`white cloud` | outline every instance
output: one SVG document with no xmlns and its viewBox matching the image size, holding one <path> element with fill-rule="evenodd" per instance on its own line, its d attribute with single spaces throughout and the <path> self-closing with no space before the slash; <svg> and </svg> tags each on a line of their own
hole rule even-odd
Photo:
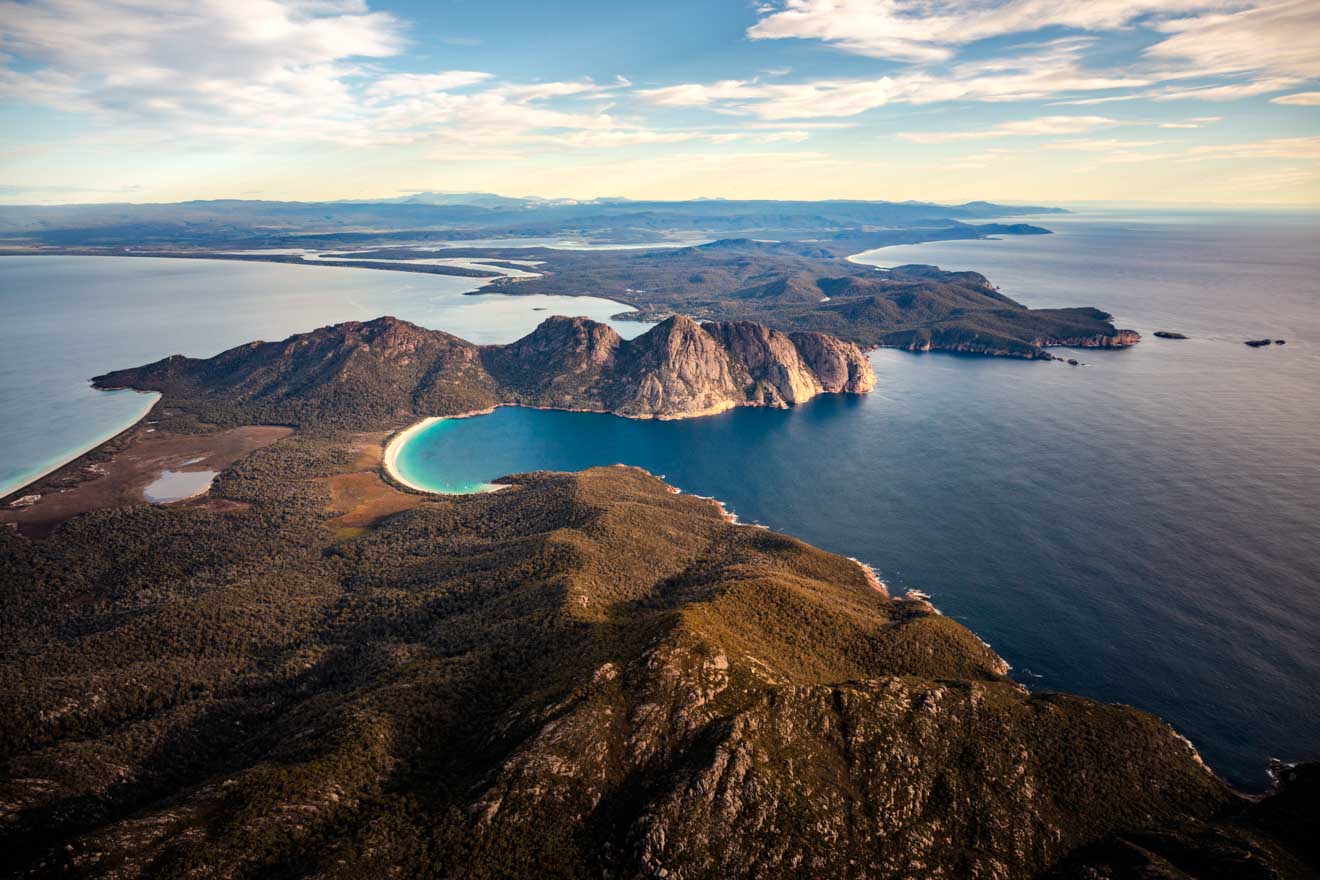
<svg viewBox="0 0 1320 880">
<path fill-rule="evenodd" d="M 1288 95 L 1279 96 L 1271 99 L 1271 103 L 1285 105 L 1308 106 L 1320 106 L 1320 91 L 1313 91 L 1309 92 L 1301 92 Z"/>
<path fill-rule="evenodd" d="M 38 0 L 30 3 L 0 2 L 0 46 L 6 54 L 24 59 L 29 65 L 0 67 L 0 96 L 95 113 L 117 122 L 154 122 L 165 116 L 199 127 L 248 127 L 293 136 L 335 136 L 351 124 L 349 118 L 354 106 L 350 83 L 360 61 L 391 56 L 402 48 L 401 24 L 387 13 L 367 12 L 361 3 L 258 0 L 204 0 L 194 4 L 161 7 L 133 0 Z"/>
<path fill-rule="evenodd" d="M 949 71 L 938 73 L 920 69 L 875 79 L 824 79 L 799 83 L 765 83 L 758 80 L 725 80 L 706 84 L 690 83 L 638 91 L 643 100 L 666 107 L 703 107 L 773 120 L 801 119 L 854 116 L 885 105 L 899 103 L 917 105 L 954 101 L 1004 102 L 1033 100 L 1060 94 L 1141 87 L 1153 84 L 1148 78 L 1110 75 L 1083 68 L 1080 57 L 1089 45 L 1089 40 L 1064 39 L 1029 47 L 1011 56 L 955 65 Z"/>
<path fill-rule="evenodd" d="M 775 131 L 759 133 L 694 131 L 684 130 L 660 130 L 640 128 L 616 128 L 604 130 L 584 130 L 561 134 L 537 136 L 536 140 L 566 146 L 596 148 L 659 144 L 670 144 L 699 141 L 716 144 L 746 142 L 766 144 L 773 143 L 799 143 L 810 139 L 806 131 Z"/>
<path fill-rule="evenodd" d="M 1097 129 L 1121 124 L 1118 120 L 1097 116 L 1050 116 L 1004 123 L 992 128 L 958 131 L 900 132 L 897 137 L 910 142 L 925 144 L 933 144 L 1004 137 L 1079 134 Z"/>
<path fill-rule="evenodd" d="M 843 50 L 872 57 L 927 63 L 951 59 L 959 47 L 986 38 L 1032 33 L 1052 26 L 1096 33 L 1134 26 L 1149 29 L 1159 37 L 1144 53 L 1149 62 L 1172 65 L 1200 76 L 1258 71 L 1304 78 L 1320 77 L 1320 52 L 1316 51 L 1315 35 L 1320 28 L 1320 5 L 1311 0 L 1002 0 L 780 0 L 760 8 L 761 19 L 747 31 L 751 39 L 816 39 Z"/>
<path fill-rule="evenodd" d="M 595 147 L 702 140 L 714 143 L 728 138 L 719 132 L 656 131 L 639 120 L 621 118 L 598 101 L 632 85 L 624 76 L 604 85 L 588 79 L 523 83 L 496 82 L 489 72 L 473 70 L 397 73 L 381 70 L 379 61 L 404 51 L 403 24 L 388 14 L 368 11 L 362 0 L 205 0 L 176 7 L 137 0 L 38 0 L 22 4 L 0 0 L 0 97 L 92 113 L 110 127 L 103 139 L 136 143 L 225 140 L 261 146 L 280 141 L 321 141 L 357 147 L 420 145 L 435 155 L 461 156 L 478 143 L 486 153 L 533 143 Z M 804 135 L 779 133 L 759 136 L 758 142 L 801 139 Z"/>
<path fill-rule="evenodd" d="M 1136 141 L 1113 138 L 1103 139 L 1076 139 L 1050 142 L 1044 145 L 1047 149 L 1080 151 L 1087 152 L 1105 152 L 1138 149 L 1159 145 L 1167 143 L 1167 141 L 1157 140 Z"/>
<path fill-rule="evenodd" d="M 1224 8 L 1223 0 L 1009 0 L 993 4 L 978 0 L 785 0 L 759 9 L 763 17 L 747 31 L 751 39 L 817 39 L 851 52 L 873 57 L 922 62 L 946 60 L 952 56 L 953 48 L 986 38 L 1034 31 L 1054 26 L 1093 31 L 1116 29 L 1144 16 L 1173 14 Z"/>
<path fill-rule="evenodd" d="M 1313 0 L 925 0 L 776 0 L 759 8 L 760 20 L 747 31 L 753 39 L 811 39 L 851 52 L 916 65 L 887 79 L 863 84 L 815 83 L 815 88 L 827 101 L 841 91 L 852 97 L 852 105 L 878 106 L 893 102 L 1026 100 L 1068 93 L 1149 87 L 1141 92 L 1083 97 L 1064 102 L 1079 105 L 1138 99 L 1232 101 L 1289 89 L 1320 75 L 1320 51 L 1315 50 L 1320 29 L 1320 5 Z M 1020 59 L 995 58 L 942 70 L 968 44 L 988 38 L 1031 34 L 1050 27 L 1089 32 L 1055 41 L 1052 55 L 1027 54 L 1039 63 L 1022 64 Z M 1121 71 L 1106 73 L 1081 62 L 1090 45 L 1105 32 L 1142 29 L 1155 41 Z M 1193 86 L 1150 88 L 1160 83 L 1193 79 L 1203 81 Z"/>
<path fill-rule="evenodd" d="M 1292 137 L 1270 138 L 1252 142 L 1232 144 L 1200 145 L 1189 148 L 1185 153 L 1188 158 L 1194 160 L 1229 159 L 1301 159 L 1320 160 L 1320 136 L 1308 136 L 1304 137 Z"/>
<path fill-rule="evenodd" d="M 483 72 L 455 70 L 432 74 L 397 74 L 384 76 L 374 82 L 367 90 L 368 97 L 381 99 L 389 99 L 443 91 L 472 85 L 491 79 L 491 74 Z"/>
<path fill-rule="evenodd" d="M 1220 10 L 1183 18 L 1172 18 L 1158 24 L 1156 29 L 1169 36 L 1146 51 L 1152 59 L 1178 62 L 1202 75 L 1255 71 L 1269 71 L 1276 75 L 1309 78 L 1320 77 L 1320 53 L 1317 49 L 1316 36 L 1320 31 L 1320 5 L 1311 0 L 1254 0 L 1250 2 L 1224 3 Z"/>
<path fill-rule="evenodd" d="M 1294 78 L 1271 78 L 1242 82 L 1181 88 L 1172 88 L 1144 93 L 1138 97 L 1150 98 L 1157 101 L 1165 101 L 1189 99 L 1215 101 L 1231 101 L 1286 90 L 1299 84 L 1301 80 Z"/>
<path fill-rule="evenodd" d="M 738 80 L 725 80 L 707 84 L 684 84 L 639 90 L 638 94 L 647 100 L 659 106 L 684 108 L 693 107 L 702 107 L 726 100 L 739 100 L 759 98 L 765 95 L 764 87 L 757 86 L 755 82 Z"/>
<path fill-rule="evenodd" d="M 1209 124 L 1217 123 L 1224 119 L 1220 116 L 1209 116 L 1207 117 L 1197 117 L 1179 121 L 1172 121 L 1159 123 L 1158 127 L 1165 129 L 1197 129 L 1202 128 Z"/>
</svg>

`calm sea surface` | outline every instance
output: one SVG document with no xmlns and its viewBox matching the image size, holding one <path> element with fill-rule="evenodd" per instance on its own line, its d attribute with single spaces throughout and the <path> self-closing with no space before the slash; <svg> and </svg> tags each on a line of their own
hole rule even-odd
<svg viewBox="0 0 1320 880">
<path fill-rule="evenodd" d="M 1188 215 L 1042 217 L 1058 235 L 890 248 L 857 258 L 880 266 L 921 262 L 984 272 L 1007 293 L 1032 306 L 1097 305 L 1148 338 L 1129 352 L 1077 352 L 1086 367 L 880 351 L 871 356 L 880 383 L 870 396 L 822 398 L 787 412 L 745 409 L 691 422 L 640 422 L 605 416 L 504 408 L 489 416 L 438 423 L 404 449 L 401 465 L 412 480 L 437 488 L 461 491 L 511 472 L 625 462 L 645 467 L 688 491 L 719 497 L 741 516 L 873 564 L 894 590 L 916 587 L 991 643 L 1029 687 L 1072 691 L 1157 712 L 1191 738 L 1218 772 L 1244 787 L 1264 785 L 1266 757 L 1320 758 L 1320 256 L 1320 237 L 1314 216 Z M 604 317 L 620 307 L 601 301 L 460 296 L 473 280 L 358 270 L 196 261 L 41 257 L 0 259 L 0 492 L 133 421 L 144 398 L 88 390 L 88 376 L 178 352 L 205 356 L 252 338 L 277 338 L 331 322 L 389 313 L 482 342 L 512 340 L 554 312 Z M 1194 338 L 1179 343 L 1150 338 L 1153 329 L 1181 330 Z M 1244 338 L 1287 338 L 1288 345 L 1249 350 Z"/>
<path fill-rule="evenodd" d="M 403 449 L 402 466 L 412 481 L 458 491 L 511 472 L 623 462 L 647 468 L 687 491 L 719 497 L 742 517 L 872 563 L 893 589 L 920 588 L 945 612 L 966 623 L 1002 653 L 1025 684 L 1127 703 L 1158 713 L 1192 739 L 1218 773 L 1245 787 L 1263 786 L 1267 757 L 1320 758 L 1320 236 L 1313 216 L 1049 217 L 1054 236 L 886 248 L 857 259 L 885 266 L 917 261 L 984 272 L 1007 293 L 1032 306 L 1098 305 L 1147 338 L 1129 352 L 1076 352 L 1085 366 L 879 351 L 871 355 L 879 386 L 870 396 L 822 398 L 790 411 L 738 410 L 708 419 L 662 422 L 507 408 L 479 418 L 438 423 Z M 1242 340 L 1266 336 L 1287 339 L 1287 345 L 1251 350 Z M 1178 342 L 1151 338 L 1156 329 L 1179 330 L 1194 338 Z"/>
<path fill-rule="evenodd" d="M 605 299 L 549 296 L 463 295 L 483 282 L 478 279 L 348 268 L 308 267 L 253 262 L 107 257 L 16 256 L 0 258 L 0 496 L 7 493 L 132 424 L 156 397 L 127 391 L 106 393 L 93 390 L 87 380 L 109 370 L 144 364 L 175 353 L 205 357 L 255 339 L 276 340 L 328 324 L 389 314 L 482 343 L 511 341 L 531 331 L 546 316 L 557 313 L 582 314 L 602 321 L 629 308 Z M 623 322 L 614 325 L 626 337 L 646 330 L 645 325 Z"/>
</svg>

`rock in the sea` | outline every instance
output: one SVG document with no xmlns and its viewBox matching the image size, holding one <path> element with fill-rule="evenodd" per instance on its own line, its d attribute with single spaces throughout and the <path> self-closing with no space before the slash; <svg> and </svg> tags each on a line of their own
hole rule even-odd
<svg viewBox="0 0 1320 880">
<path fill-rule="evenodd" d="M 1245 345 L 1256 348 L 1268 346 L 1272 344 L 1273 340 L 1267 338 L 1263 339 L 1245 341 Z"/>
<path fill-rule="evenodd" d="M 1286 340 L 1280 339 L 1279 340 L 1275 340 L 1275 344 L 1278 345 L 1282 345 L 1286 344 Z"/>
<path fill-rule="evenodd" d="M 1159 330 L 1160 331 L 1155 331 L 1153 335 L 1158 338 L 1174 340 L 1184 340 L 1188 338 L 1186 335 L 1179 332 Z"/>
<path fill-rule="evenodd" d="M 1071 358 L 1067 360 L 1068 365 L 1073 366 L 1078 366 L 1079 362 L 1075 359 Z"/>
</svg>

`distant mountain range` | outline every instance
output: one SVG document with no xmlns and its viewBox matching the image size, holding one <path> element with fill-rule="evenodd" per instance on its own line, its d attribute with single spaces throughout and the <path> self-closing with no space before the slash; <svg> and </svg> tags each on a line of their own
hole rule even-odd
<svg viewBox="0 0 1320 880">
<path fill-rule="evenodd" d="M 421 193 L 364 201 L 307 202 L 239 200 L 190 201 L 177 203 L 28 206 L 0 206 L 0 238 L 8 242 L 67 246 L 167 244 L 194 246 L 270 246 L 279 234 L 448 229 L 461 237 L 578 235 L 620 242 L 652 241 L 672 233 L 725 235 L 734 232 L 779 238 L 803 237 L 822 231 L 939 225 L 954 221 L 1057 212 L 1055 208 L 972 202 L 956 206 L 911 202 L 730 200 L 640 201 L 612 198 L 585 201 L 508 197 L 484 193 Z"/>
</svg>

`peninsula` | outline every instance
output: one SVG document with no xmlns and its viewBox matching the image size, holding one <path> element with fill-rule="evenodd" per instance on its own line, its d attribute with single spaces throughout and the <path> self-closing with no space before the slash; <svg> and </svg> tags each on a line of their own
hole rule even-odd
<svg viewBox="0 0 1320 880">
<path fill-rule="evenodd" d="M 856 201 L 717 201 L 637 202 L 613 199 L 567 204 L 471 196 L 459 203 L 422 196 L 413 199 L 367 203 L 287 203 L 232 201 L 110 206 L 0 206 L 0 254 L 63 254 L 252 260 L 474 277 L 483 284 L 472 292 L 606 297 L 630 306 L 629 317 L 656 322 L 674 314 L 715 322 L 752 321 L 784 331 L 820 331 L 860 345 L 1049 360 L 1051 346 L 1122 348 L 1140 341 L 1136 332 L 1116 328 L 1109 314 L 1095 307 L 1031 309 L 1001 293 L 982 274 L 906 264 L 883 270 L 850 259 L 860 253 L 892 245 L 1051 233 L 1044 227 L 999 218 L 1058 213 L 1057 209 L 974 202 L 961 205 Z"/>
<path fill-rule="evenodd" d="M 502 402 L 597 409 L 638 417 L 693 416 L 734 405 L 785 406 L 819 393 L 866 391 L 874 381 L 856 347 L 828 336 L 674 317 L 631 342 L 585 319 L 554 318 L 511 346 L 480 346 L 387 317 L 239 347 L 205 361 L 178 357 L 100 377 L 97 385 L 158 389 L 152 433 L 123 436 L 102 455 L 100 473 L 141 465 L 136 446 L 284 424 L 232 453 L 204 497 L 164 506 L 105 492 L 101 504 L 33 537 L 0 527 L 0 675 L 1 845 L 18 875 L 165 876 L 765 877 L 769 876 L 1075 878 L 1169 875 L 1167 865 L 1203 865 L 1209 876 L 1233 876 L 1244 863 L 1283 880 L 1314 876 L 1317 767 L 1278 768 L 1279 790 L 1263 800 L 1240 796 L 1207 770 L 1190 744 L 1159 719 L 1132 708 L 1025 689 L 990 647 L 919 594 L 891 595 L 861 564 L 770 531 L 731 523 L 718 503 L 679 492 L 630 466 L 502 477 L 502 492 L 450 497 L 409 491 L 381 479 L 385 439 L 420 415 L 456 414 Z M 38 515 L 59 493 L 22 508 Z"/>
</svg>

